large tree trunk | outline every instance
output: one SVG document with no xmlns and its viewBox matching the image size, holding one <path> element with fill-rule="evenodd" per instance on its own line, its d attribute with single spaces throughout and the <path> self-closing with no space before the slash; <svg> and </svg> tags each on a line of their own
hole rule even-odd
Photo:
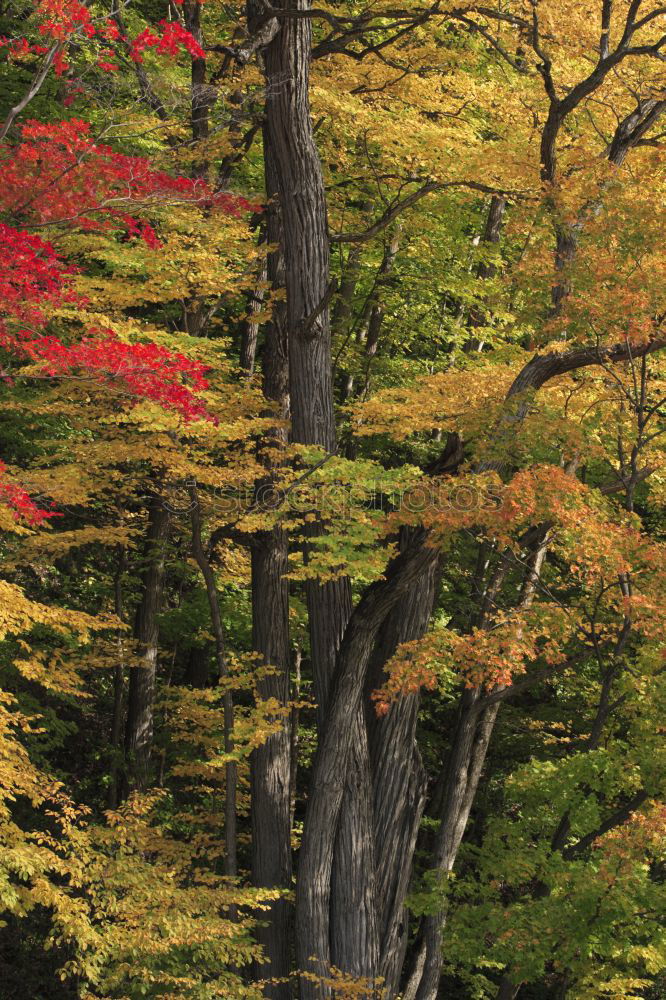
<svg viewBox="0 0 666 1000">
<path fill-rule="evenodd" d="M 330 357 L 329 284 L 329 246 L 325 194 L 321 166 L 315 143 L 309 105 L 309 68 L 311 45 L 311 25 L 308 17 L 282 18 L 280 29 L 266 50 L 265 69 L 267 88 L 265 138 L 267 155 L 275 172 L 282 222 L 290 354 L 292 433 L 295 442 L 320 445 L 330 451 L 335 449 L 335 434 Z M 275 8 L 305 10 L 310 6 L 304 0 L 281 0 Z"/>
<path fill-rule="evenodd" d="M 332 453 L 336 447 L 331 365 L 331 339 L 328 301 L 330 297 L 329 248 L 325 195 L 320 160 L 315 144 L 308 100 L 311 26 L 308 18 L 285 19 L 266 52 L 265 65 L 267 91 L 265 137 L 267 168 L 274 175 L 282 222 L 281 243 L 284 255 L 292 439 L 295 443 L 317 445 Z M 315 692 L 320 721 L 325 715 L 329 690 L 335 667 L 335 658 L 351 609 L 350 583 L 345 579 L 323 584 L 313 581 L 306 586 Z M 307 9 L 308 3 L 298 0 L 296 9 Z M 290 0 L 286 0 L 277 7 L 291 7 Z"/>
<path fill-rule="evenodd" d="M 338 823 L 354 751 L 356 728 L 354 721 L 361 708 L 369 663 L 382 625 L 399 601 L 403 600 L 420 577 L 436 559 L 436 551 L 425 546 L 422 534 L 415 537 L 409 547 L 393 560 L 386 571 L 384 579 L 368 588 L 351 616 L 338 657 L 335 687 L 330 699 L 325 726 L 315 760 L 300 855 L 296 903 L 298 966 L 308 974 L 301 979 L 301 1000 L 321 1000 L 331 995 L 324 981 L 330 966 L 329 915 L 331 876 Z"/>
<path fill-rule="evenodd" d="M 378 973 L 383 978 L 388 997 L 393 997 L 398 988 L 407 942 L 407 915 L 405 904 L 418 832 L 425 803 L 426 777 L 415 739 L 419 704 L 418 695 L 410 695 L 393 704 L 385 717 L 377 718 L 372 705 L 368 702 L 368 721 L 373 792 L 373 829 L 376 857 L 376 893 L 378 910 L 379 956 Z M 402 603 L 399 614 L 393 612 L 384 623 L 370 666 L 369 689 L 375 689 L 383 683 L 385 664 L 401 643 L 421 638 L 427 630 L 436 597 L 437 566 L 433 563 L 417 579 Z M 406 531 L 404 544 L 412 534 Z"/>
<path fill-rule="evenodd" d="M 259 695 L 265 699 L 273 698 L 285 709 L 278 730 L 253 752 L 251 762 L 252 875 L 255 885 L 290 890 L 292 875 L 291 846 L 291 744 L 287 710 L 290 694 L 290 656 L 288 626 L 287 540 L 283 533 L 275 530 L 258 537 L 252 547 L 253 648 L 261 654 L 262 662 L 276 670 L 258 682 Z M 281 899 L 272 903 L 269 911 L 260 915 L 267 926 L 257 928 L 257 940 L 263 947 L 267 961 L 257 969 L 259 976 L 286 980 L 265 990 L 265 995 L 276 1000 L 285 1000 L 292 995 L 288 980 L 291 964 L 291 907 L 287 900 Z"/>
<path fill-rule="evenodd" d="M 295 443 L 317 445 L 329 452 L 335 451 L 336 439 L 333 404 L 329 304 L 331 294 L 329 248 L 325 193 L 320 160 L 315 144 L 309 105 L 309 68 L 311 45 L 311 25 L 308 17 L 281 18 L 280 27 L 265 52 L 266 102 L 264 137 L 267 174 L 273 178 L 280 211 L 289 352 L 289 381 L 292 439 Z M 316 582 L 307 585 L 315 692 L 322 718 L 335 665 L 335 657 L 351 608 L 350 582 L 343 580 L 321 585 Z M 290 0 L 282 0 L 275 9 L 293 9 Z M 305 0 L 298 0 L 294 9 L 307 10 L 309 5 Z"/>
<path fill-rule="evenodd" d="M 275 699 L 282 709 L 278 729 L 251 755 L 252 876 L 254 884 L 260 887 L 291 889 L 292 873 L 291 844 L 291 798 L 292 768 L 288 705 L 290 697 L 289 595 L 287 578 L 288 538 L 278 524 L 273 529 L 256 534 L 251 545 L 252 575 L 252 617 L 253 649 L 260 654 L 262 663 L 274 669 L 257 683 L 261 699 Z M 267 325 L 262 358 L 263 392 L 279 422 L 269 435 L 278 449 L 287 443 L 286 421 L 289 417 L 289 352 L 285 303 L 276 300 L 270 321 Z M 268 911 L 261 914 L 263 926 L 257 928 L 256 936 L 264 951 L 265 961 L 256 967 L 257 977 L 281 980 L 265 988 L 265 995 L 273 1000 L 289 1000 L 292 994 L 290 982 L 292 913 L 290 904 L 285 898 L 272 903 Z M 276 248 L 267 256 L 267 276 L 274 290 L 284 288 L 284 262 L 281 248 L 281 215 L 271 157 L 265 146 L 267 203 L 265 243 Z M 273 458 L 267 465 L 266 478 L 257 484 L 257 497 L 267 496 L 280 469 Z"/>
<path fill-rule="evenodd" d="M 161 606 L 165 575 L 165 560 L 169 526 L 169 514 L 160 495 L 155 495 L 151 501 L 148 513 L 148 529 L 144 559 L 145 563 L 142 575 L 142 596 L 136 613 L 134 635 L 138 643 L 142 661 L 140 666 L 133 667 L 130 672 L 125 740 L 129 789 L 145 790 L 150 784 L 150 762 L 153 738 L 155 685 L 158 656 L 158 616 Z"/>
<path fill-rule="evenodd" d="M 380 845 L 384 856 L 377 867 L 373 796 L 362 696 L 365 670 L 381 623 L 366 618 L 367 606 L 372 607 L 372 591 L 365 597 L 351 620 L 350 583 L 345 579 L 326 584 L 308 583 L 307 592 L 315 698 L 318 702 L 320 742 L 301 851 L 297 892 L 297 942 L 300 968 L 324 978 L 332 963 L 344 971 L 373 979 L 378 974 L 380 909 L 374 885 L 375 872 L 396 861 L 398 845 L 410 849 L 390 873 L 392 896 L 381 914 L 387 962 L 395 978 L 402 941 L 402 911 L 417 824 L 413 816 L 398 815 L 405 802 L 390 801 L 389 774 L 380 780 L 379 800 L 380 824 L 390 815 L 397 821 L 390 843 Z M 330 363 L 329 258 L 325 198 L 320 164 L 313 137 L 308 100 L 310 25 L 308 18 L 285 18 L 266 51 L 266 157 L 275 174 L 282 218 L 289 343 L 290 386 L 293 441 L 336 450 Z M 379 729 L 387 745 L 377 748 L 376 761 L 386 751 L 407 764 L 405 796 L 418 816 L 422 807 L 422 780 L 414 766 L 413 731 L 416 715 L 413 703 L 395 712 L 395 719 Z M 401 562 L 393 566 L 397 574 L 380 592 L 408 594 Z M 300 988 L 305 999 L 328 995 L 325 984 L 304 977 Z M 423 573 L 435 562 L 433 552 L 420 552 Z M 348 658 L 358 642 L 353 669 Z M 396 604 L 392 598 L 384 619 Z M 307 6 L 299 0 L 298 10 Z"/>
<path fill-rule="evenodd" d="M 376 857 L 373 824 L 372 788 L 367 735 L 363 707 L 361 703 L 349 725 L 352 731 L 351 748 L 335 844 L 331 880 L 330 920 L 331 961 L 335 967 L 354 977 L 372 980 L 377 975 L 379 956 L 378 905 L 376 890 Z"/>
<path fill-rule="evenodd" d="M 336 449 L 330 349 L 331 339 L 328 302 L 331 296 L 329 250 L 325 195 L 320 161 L 314 139 L 308 98 L 311 26 L 308 18 L 285 18 L 265 52 L 266 118 L 264 137 L 268 172 L 274 177 L 281 215 L 281 244 L 284 255 L 292 440 L 297 443 L 318 445 L 330 453 Z M 322 584 L 310 580 L 306 586 L 315 699 L 317 703 L 320 737 L 327 722 L 329 701 L 339 646 L 351 612 L 351 588 L 347 578 Z M 359 947 L 355 933 L 349 934 L 353 915 L 348 879 L 353 870 L 360 875 L 375 870 L 367 855 L 371 834 L 365 781 L 364 797 L 354 801 L 354 814 L 363 828 L 359 842 L 356 826 L 342 833 L 339 843 L 337 869 L 343 878 L 335 880 L 337 927 L 341 940 L 335 956 L 345 970 L 357 971 L 359 961 L 366 972 L 368 955 L 372 956 L 373 945 Z M 314 951 L 322 969 L 330 963 L 329 909 L 331 866 L 316 875 L 316 882 L 326 881 L 317 904 L 318 913 L 301 914 L 307 924 L 319 927 L 318 946 Z M 356 766 L 364 767 L 362 716 L 354 719 Z M 297 0 L 297 9 L 307 9 L 305 0 Z M 353 956 L 347 955 L 347 946 L 354 940 Z M 370 938 L 376 937 L 371 926 L 366 930 Z M 311 528 L 313 536 L 321 529 L 315 524 Z M 352 778 L 350 794 L 357 788 Z M 278 8 L 291 6 L 283 1 Z M 326 832 L 332 839 L 335 829 Z"/>
<path fill-rule="evenodd" d="M 372 977 L 377 973 L 380 933 L 394 938 L 386 953 L 397 964 L 396 932 L 398 904 L 384 912 L 374 880 L 378 869 L 383 877 L 394 856 L 378 857 L 377 811 L 392 812 L 377 786 L 371 791 L 371 757 L 363 711 L 363 685 L 380 627 L 436 557 L 422 545 L 413 544 L 392 563 L 383 582 L 368 590 L 353 613 L 348 579 L 321 585 L 315 581 L 306 584 L 315 698 L 318 704 L 319 740 L 301 850 L 297 891 L 297 944 L 303 1000 L 325 997 L 331 992 L 324 982 L 332 961 L 344 970 Z M 273 175 L 282 220 L 281 243 L 284 254 L 289 375 L 293 442 L 319 446 L 331 454 L 336 448 L 330 356 L 330 328 L 328 304 L 331 293 L 325 195 L 320 162 L 315 145 L 308 100 L 311 29 L 307 0 L 278 0 L 275 18 L 257 5 L 253 27 L 263 30 L 273 20 L 265 50 L 266 110 L 264 137 L 267 172 Z M 453 865 L 472 804 L 497 711 L 496 704 L 480 715 L 476 705 L 463 698 L 443 801 L 442 826 L 434 860 L 435 867 L 448 872 Z M 440 964 L 441 920 L 428 917 L 423 967 L 418 986 L 419 999 L 436 995 Z M 377 750 L 374 760 L 394 751 L 403 762 L 413 750 L 408 736 L 413 732 L 415 707 L 406 703 L 404 718 L 394 734 L 387 723 L 385 745 Z M 418 770 L 410 757 L 411 793 L 419 811 Z M 397 879 L 396 902 L 404 897 L 403 882 L 408 863 L 390 874 Z M 494 239 L 503 207 L 497 202 L 488 234 Z M 402 840 L 410 846 L 415 832 L 407 821 Z"/>
</svg>

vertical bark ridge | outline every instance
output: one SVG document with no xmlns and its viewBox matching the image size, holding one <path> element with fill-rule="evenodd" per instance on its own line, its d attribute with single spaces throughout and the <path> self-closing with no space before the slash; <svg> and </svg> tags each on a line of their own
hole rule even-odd
<svg viewBox="0 0 666 1000">
<path fill-rule="evenodd" d="M 420 575 L 436 558 L 436 550 L 426 547 L 422 532 L 404 552 L 391 561 L 383 579 L 370 587 L 352 613 L 339 654 L 335 685 L 315 762 L 300 854 L 296 902 L 298 963 L 306 974 L 301 976 L 301 1000 L 321 1000 L 331 995 L 323 980 L 330 966 L 329 917 L 331 872 L 333 863 L 335 840 L 353 746 L 354 727 L 351 723 L 361 708 L 369 661 L 381 626 L 398 601 L 403 599 Z"/>
<path fill-rule="evenodd" d="M 351 976 L 372 980 L 377 976 L 379 956 L 378 901 L 376 889 L 377 864 L 373 823 L 372 785 L 367 736 L 363 707 L 359 705 L 357 712 L 349 722 L 352 731 L 351 750 L 335 844 L 331 881 L 330 930 L 332 964 Z"/>
<path fill-rule="evenodd" d="M 384 717 L 378 719 L 372 707 L 368 706 L 373 799 L 373 831 L 376 854 L 378 925 L 380 952 L 378 971 L 390 997 L 397 990 L 407 939 L 407 918 L 404 903 L 410 879 L 416 840 L 425 802 L 426 779 L 415 737 L 419 706 L 419 695 L 410 695 L 395 703 Z M 425 634 L 431 617 L 436 594 L 436 567 L 433 563 L 417 580 L 401 606 L 400 614 L 393 612 L 383 626 L 370 669 L 370 688 L 377 688 L 383 681 L 385 664 L 401 643 L 421 638 Z"/>
</svg>

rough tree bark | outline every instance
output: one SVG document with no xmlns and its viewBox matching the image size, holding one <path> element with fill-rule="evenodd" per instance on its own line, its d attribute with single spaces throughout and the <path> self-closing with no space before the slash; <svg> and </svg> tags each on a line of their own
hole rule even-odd
<svg viewBox="0 0 666 1000">
<path fill-rule="evenodd" d="M 330 349 L 331 341 L 329 306 L 331 295 L 328 227 L 322 170 L 314 139 L 309 104 L 309 67 L 312 29 L 308 18 L 281 18 L 280 27 L 265 50 L 266 114 L 264 133 L 267 167 L 274 179 L 281 216 L 281 241 L 284 257 L 292 439 L 295 443 L 317 445 L 332 454 L 336 448 Z M 340 643 L 351 612 L 351 587 L 346 578 L 322 584 L 310 580 L 306 586 L 315 699 L 317 703 L 320 736 L 328 716 L 330 693 Z M 345 933 L 351 913 L 348 909 L 352 873 L 359 864 L 366 866 L 369 825 L 366 802 L 354 798 L 354 814 L 358 817 L 363 833 L 359 842 L 356 823 L 341 835 L 338 846 L 340 879 L 335 883 L 336 911 L 342 917 Z M 330 958 L 328 905 L 331 886 L 327 884 L 325 909 L 304 918 L 307 923 L 322 921 L 321 954 L 325 965 Z M 338 958 L 343 967 L 356 969 L 356 959 L 360 957 L 365 971 L 368 949 L 364 946 L 351 957 L 341 953 Z M 352 719 L 357 738 L 354 744 L 363 757 L 355 761 L 360 769 L 364 766 L 362 717 Z M 298 0 L 297 9 L 306 10 L 307 3 Z M 316 524 L 312 526 L 313 536 L 321 529 Z M 354 796 L 355 784 L 350 784 L 349 794 Z M 277 9 L 290 7 L 282 2 Z M 326 834 L 333 837 L 335 827 Z"/>
<path fill-rule="evenodd" d="M 251 755 L 252 876 L 254 884 L 261 887 L 291 889 L 292 875 L 291 840 L 291 797 L 292 767 L 288 707 L 290 695 L 289 593 L 287 580 L 288 538 L 278 523 L 274 528 L 254 535 L 251 547 L 252 583 L 252 629 L 253 649 L 260 654 L 262 664 L 272 668 L 271 672 L 258 681 L 259 696 L 265 699 L 275 699 L 283 711 L 279 728 Z M 287 443 L 287 423 L 290 412 L 289 389 L 289 346 L 284 302 L 276 301 L 265 331 L 265 339 L 261 356 L 263 392 L 270 406 L 269 413 L 277 417 L 279 421 L 269 434 L 270 442 L 280 450 Z M 265 989 L 265 995 L 273 1000 L 289 1000 L 292 994 L 290 981 L 292 915 L 290 903 L 284 898 L 272 903 L 262 920 L 267 925 L 257 928 L 257 940 L 262 945 L 266 961 L 257 965 L 256 976 L 280 980 Z M 273 289 L 284 288 L 284 261 L 281 248 L 281 215 L 272 163 L 265 144 L 267 206 L 265 224 L 267 245 L 277 248 L 267 255 L 266 275 Z M 272 486 L 279 471 L 279 459 L 267 461 L 266 477 L 257 484 L 256 499 L 260 502 L 270 501 Z"/>
<path fill-rule="evenodd" d="M 355 715 L 347 721 L 352 735 L 341 808 L 339 814 L 331 874 L 330 897 L 330 959 L 333 966 L 356 978 L 373 979 L 377 974 L 379 958 L 378 904 L 375 873 L 377 869 L 372 812 L 372 788 L 368 741 L 363 708 L 360 700 Z"/>
<path fill-rule="evenodd" d="M 360 710 L 369 663 L 382 624 L 419 578 L 437 559 L 436 550 L 428 547 L 422 533 L 418 533 L 409 546 L 389 564 L 384 579 L 368 588 L 351 615 L 339 653 L 335 686 L 328 709 L 326 722 L 315 761 L 299 862 L 296 902 L 296 927 L 298 965 L 307 974 L 301 978 L 301 1000 L 321 1000 L 331 993 L 324 980 L 330 965 L 329 921 L 330 885 L 337 826 L 345 791 L 348 770 L 352 755 L 355 726 L 350 724 Z"/>
<path fill-rule="evenodd" d="M 315 694 L 319 709 L 319 739 L 300 855 L 296 906 L 297 954 L 303 1000 L 320 1000 L 331 992 L 324 982 L 334 956 L 337 965 L 365 975 L 374 975 L 378 961 L 373 940 L 388 915 L 377 916 L 378 907 L 371 883 L 377 866 L 377 836 L 371 828 L 379 806 L 367 793 L 372 781 L 372 756 L 363 709 L 364 684 L 380 629 L 393 610 L 437 559 L 424 540 L 414 540 L 388 568 L 384 581 L 368 589 L 352 613 L 349 581 L 306 585 Z M 263 37 L 266 96 L 264 138 L 267 169 L 273 172 L 282 221 L 281 243 L 284 253 L 287 332 L 293 442 L 319 446 L 331 454 L 336 448 L 330 356 L 329 301 L 332 295 L 324 187 L 309 111 L 308 90 L 311 30 L 306 0 L 281 0 L 267 10 L 259 4 L 250 11 L 251 36 Z M 474 797 L 499 702 L 480 709 L 476 701 L 463 700 L 443 800 L 443 824 L 435 856 L 437 866 L 447 869 L 453 864 Z M 555 97 L 544 133 L 543 151 L 544 181 L 555 175 L 555 144 L 562 120 L 595 87 L 587 83 L 560 102 Z M 426 935 L 425 960 L 418 985 L 419 999 L 435 996 L 439 976 L 441 921 L 434 921 Z M 562 362 L 561 354 L 557 361 L 538 359 L 517 380 L 514 393 L 543 383 Z M 366 878 L 350 884 L 363 866 Z M 406 734 L 413 724 L 406 707 Z M 580 365 L 594 363 L 587 352 Z M 605 360 L 613 360 L 617 349 L 611 349 Z"/>
<path fill-rule="evenodd" d="M 413 857 L 426 794 L 426 777 L 416 742 L 415 734 L 420 698 L 411 694 L 392 705 L 386 716 L 378 718 L 369 699 L 365 702 L 369 731 L 376 874 L 376 894 L 378 914 L 379 952 L 378 973 L 390 998 L 397 992 L 407 944 L 407 916 L 405 901 L 411 875 Z M 425 634 L 431 617 L 437 589 L 437 565 L 430 564 L 414 583 L 401 605 L 400 614 L 391 613 L 383 624 L 370 666 L 367 694 L 381 685 L 385 678 L 385 665 L 401 643 L 421 638 Z M 410 532 L 403 532 L 403 547 L 409 543 Z"/>
<path fill-rule="evenodd" d="M 295 443 L 317 445 L 331 453 L 336 449 L 331 363 L 329 303 L 331 296 L 329 246 L 325 193 L 321 165 L 316 147 L 309 107 L 309 67 L 311 47 L 311 26 L 308 17 L 281 18 L 280 26 L 266 49 L 264 59 L 266 87 L 264 139 L 267 170 L 273 175 L 281 216 L 281 246 L 283 250 L 287 336 L 289 347 L 289 378 L 292 439 Z M 316 700 L 323 714 L 335 663 L 335 656 L 352 606 L 348 580 L 321 585 L 314 583 L 307 587 Z M 297 0 L 294 10 L 308 10 L 307 0 Z M 288 0 L 282 0 L 275 9 L 293 9 Z"/>
</svg>

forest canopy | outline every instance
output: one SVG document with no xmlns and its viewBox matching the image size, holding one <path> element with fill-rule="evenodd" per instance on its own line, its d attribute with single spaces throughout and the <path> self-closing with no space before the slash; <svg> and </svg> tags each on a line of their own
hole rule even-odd
<svg viewBox="0 0 666 1000">
<path fill-rule="evenodd" d="M 666 996 L 666 465 L 666 7 L 653 0 L 396 0 L 312 4 L 307 0 L 6 0 L 0 13 L 0 1000 L 361 1000 L 664 1000 Z"/>
</svg>

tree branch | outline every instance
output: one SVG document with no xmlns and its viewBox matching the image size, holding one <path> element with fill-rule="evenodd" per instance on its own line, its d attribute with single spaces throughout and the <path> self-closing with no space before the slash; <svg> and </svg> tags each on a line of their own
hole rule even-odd
<svg viewBox="0 0 666 1000">
<path fill-rule="evenodd" d="M 627 821 L 630 817 L 648 798 L 648 793 L 642 788 L 627 803 L 612 814 L 593 831 L 580 838 L 576 843 L 564 849 L 561 854 L 568 860 L 573 860 L 581 854 L 599 838 L 616 827 Z"/>
<path fill-rule="evenodd" d="M 633 358 L 643 357 L 666 347 L 666 337 L 658 336 L 643 344 L 632 345 L 628 340 L 605 348 L 597 347 L 590 347 L 563 353 L 553 352 L 541 355 L 536 355 L 524 367 L 512 384 L 507 395 L 507 399 L 532 390 L 537 390 L 552 378 L 585 367 L 609 363 L 629 361 Z"/>
<path fill-rule="evenodd" d="M 386 228 L 396 217 L 431 193 L 457 187 L 462 187 L 488 194 L 514 198 L 524 197 L 522 193 L 502 190 L 478 182 L 463 180 L 444 182 L 428 181 L 423 186 L 401 200 L 394 200 L 383 214 L 367 229 L 358 233 L 348 233 L 332 234 L 329 239 L 334 243 L 359 243 L 368 241 Z"/>
<path fill-rule="evenodd" d="M 51 48 L 45 56 L 42 65 L 34 77 L 27 91 L 18 103 L 10 110 L 0 131 L 0 141 L 4 140 L 9 130 L 18 116 L 39 92 L 58 53 L 62 51 L 63 46 L 61 42 L 57 42 Z"/>
</svg>

